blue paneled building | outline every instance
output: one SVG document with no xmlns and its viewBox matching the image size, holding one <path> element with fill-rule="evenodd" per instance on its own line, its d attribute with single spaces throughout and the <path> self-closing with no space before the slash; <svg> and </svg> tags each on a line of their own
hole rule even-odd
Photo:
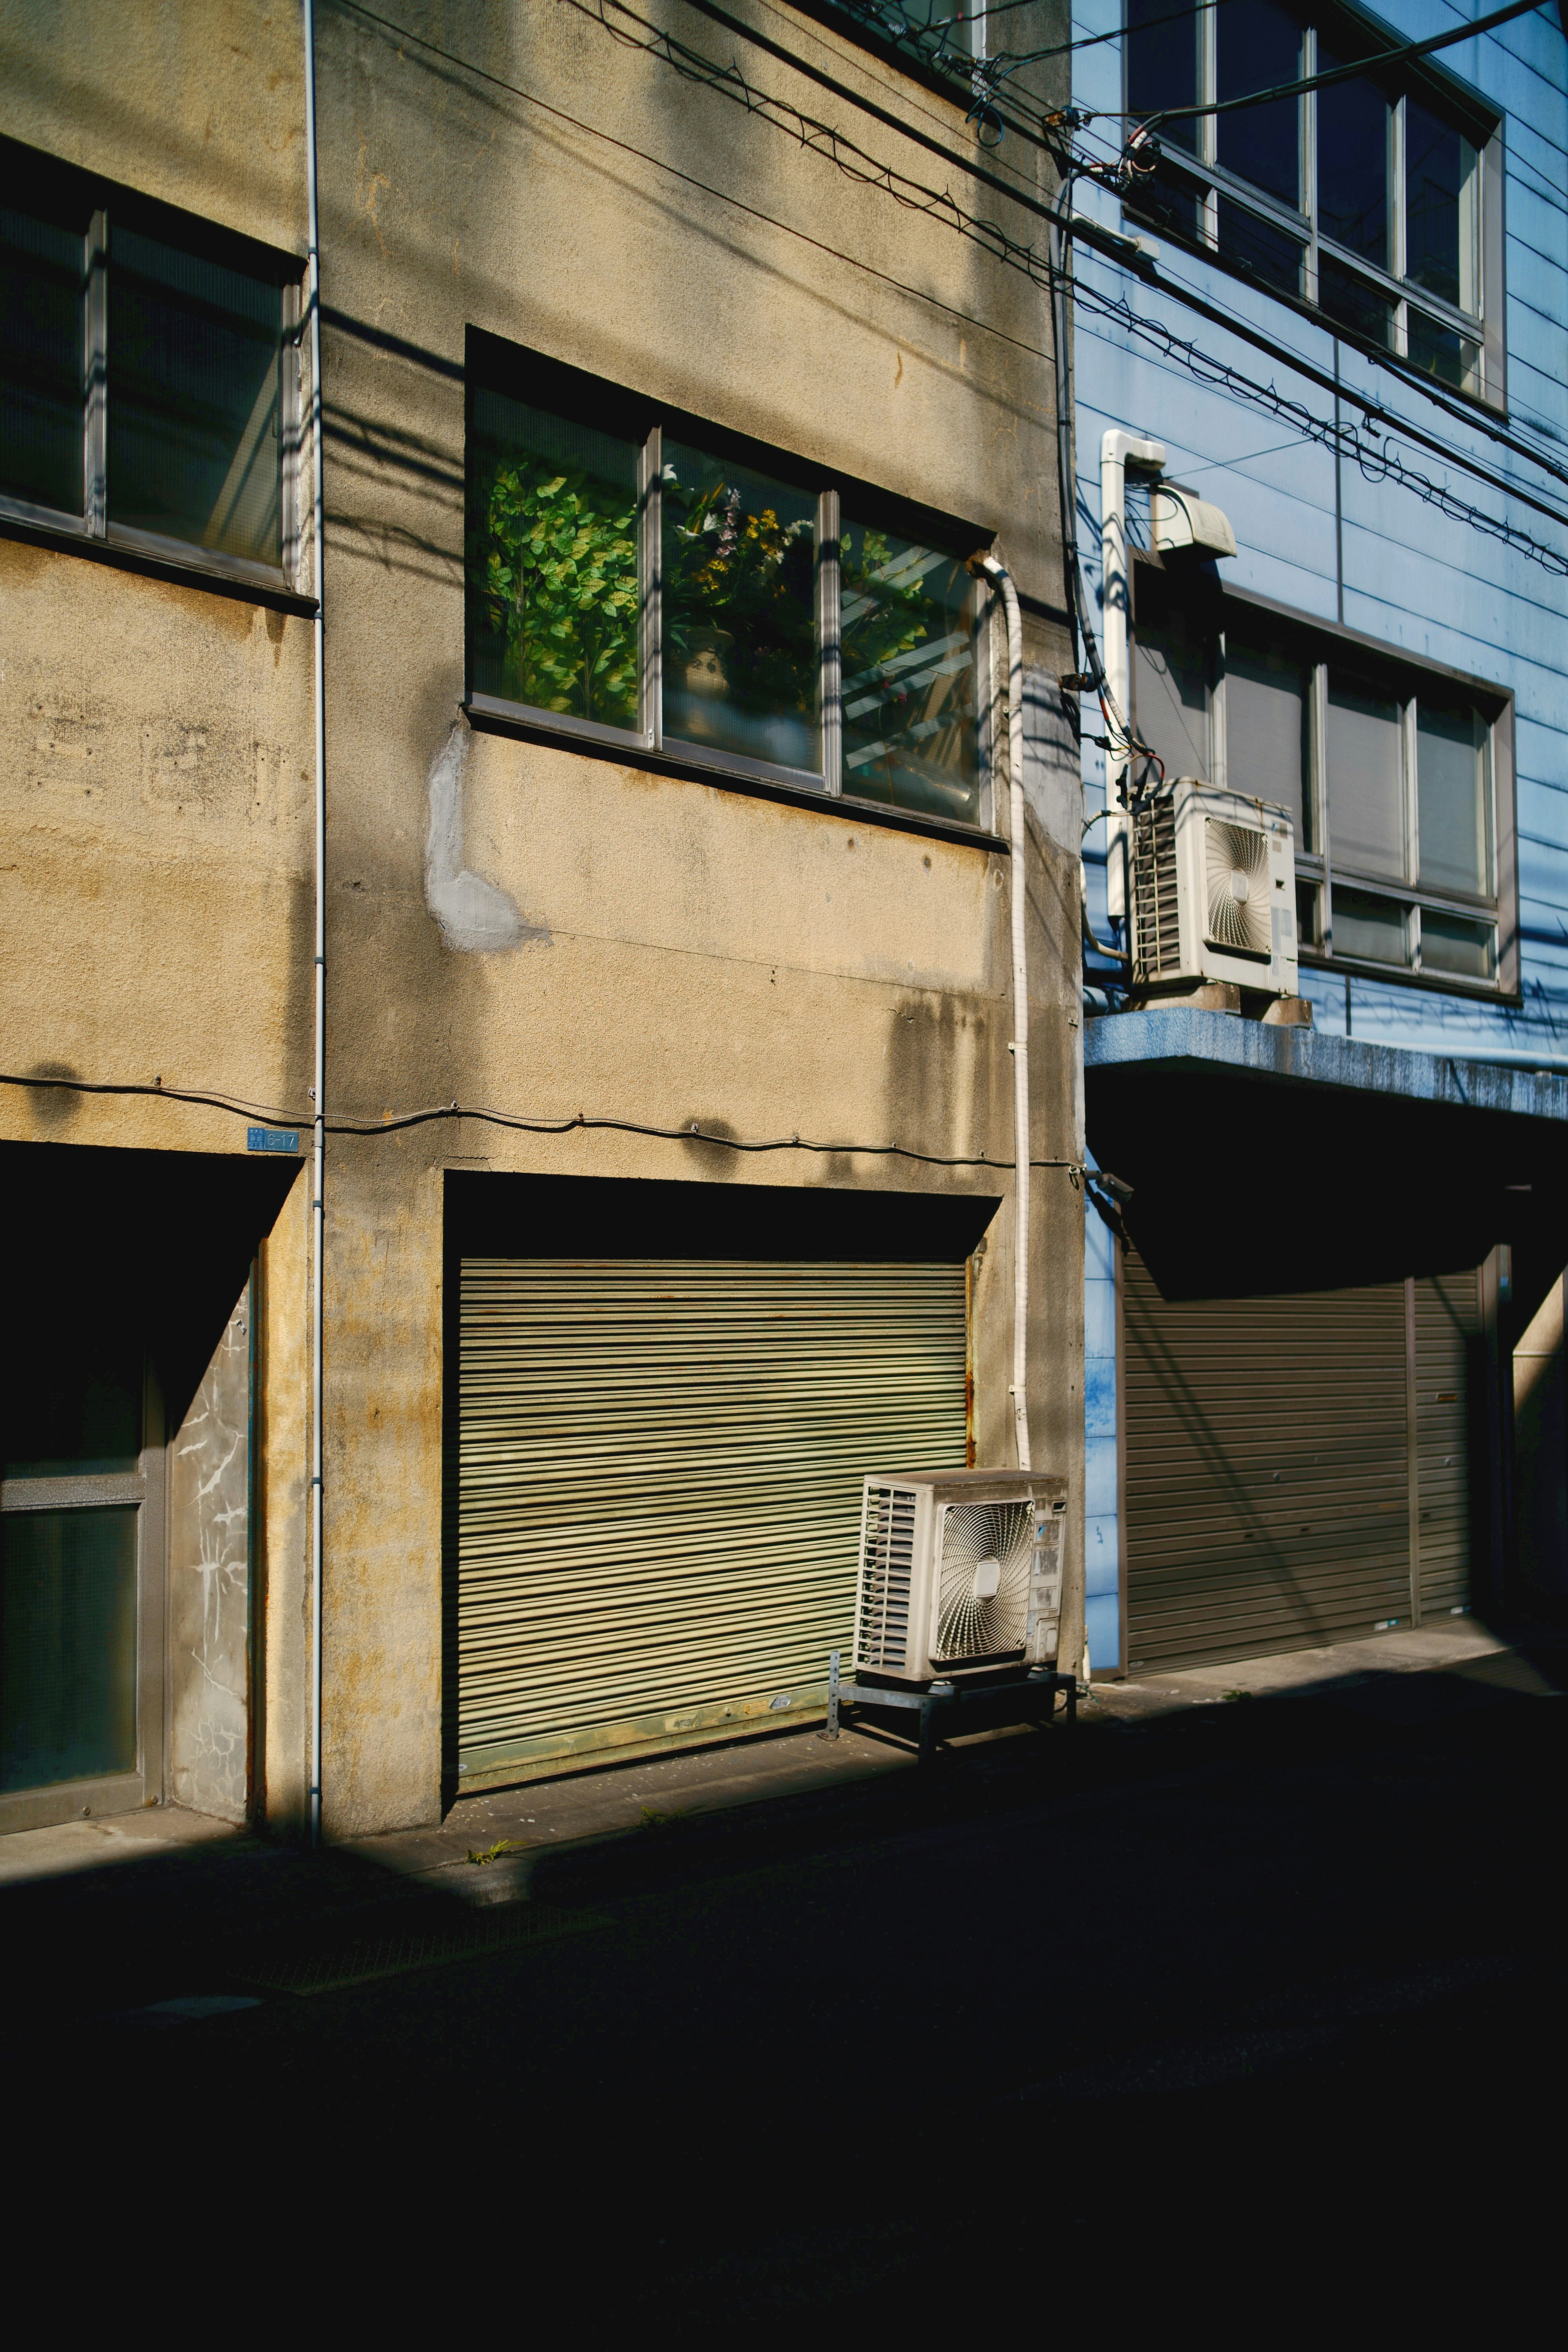
<svg viewBox="0 0 1568 2352">
<path fill-rule="evenodd" d="M 1259 0 L 1081 0 L 1072 20 L 1078 148 L 1091 163 L 1072 191 L 1078 521 L 1087 614 L 1105 650 L 1109 717 L 1084 719 L 1089 898 L 1094 931 L 1085 1052 L 1089 1145 L 1125 1190 L 1091 1225 L 1086 1301 L 1089 1635 L 1095 1671 L 1136 1671 L 1355 1637 L 1479 1609 L 1519 1614 L 1563 1591 L 1562 1331 L 1568 1052 L 1568 75 L 1561 11 L 1545 6 L 1421 54 L 1408 51 L 1496 11 L 1442 0 L 1385 0 L 1384 13 Z M 1289 818 L 1291 888 L 1257 845 L 1281 810 Z"/>
</svg>

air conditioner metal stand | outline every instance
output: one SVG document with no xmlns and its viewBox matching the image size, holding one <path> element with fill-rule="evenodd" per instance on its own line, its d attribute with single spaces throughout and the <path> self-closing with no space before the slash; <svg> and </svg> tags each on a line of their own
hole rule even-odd
<svg viewBox="0 0 1568 2352">
<path fill-rule="evenodd" d="M 886 1708 L 918 1712 L 918 1755 L 921 1766 L 932 1760 L 940 1733 L 949 1736 L 963 1727 L 963 1717 L 967 1710 L 977 1728 L 992 1728 L 1054 1713 L 1057 1692 L 1066 1694 L 1068 1725 L 1076 1725 L 1078 1685 L 1075 1676 L 1048 1668 L 1033 1668 L 1011 1679 L 977 1687 L 950 1681 L 936 1681 L 924 1690 L 879 1687 L 840 1679 L 840 1652 L 829 1656 L 827 1719 L 823 1737 L 837 1738 L 842 1708 Z"/>
</svg>

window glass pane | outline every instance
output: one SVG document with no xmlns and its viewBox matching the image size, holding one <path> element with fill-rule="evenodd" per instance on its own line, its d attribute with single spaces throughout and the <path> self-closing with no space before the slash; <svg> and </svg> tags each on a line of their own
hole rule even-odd
<svg viewBox="0 0 1568 2352">
<path fill-rule="evenodd" d="M 1152 114 L 1169 108 L 1197 104 L 1198 18 L 1195 5 L 1180 6 L 1180 0 L 1127 0 L 1129 108 L 1135 114 Z M 1195 152 L 1198 124 L 1191 118 L 1160 125 L 1159 140 Z"/>
<path fill-rule="evenodd" d="M 1296 888 L 1297 924 L 1299 941 L 1302 946 L 1314 947 L 1321 945 L 1320 916 L 1321 893 L 1314 884 L 1298 882 Z"/>
<path fill-rule="evenodd" d="M 1203 186 L 1194 177 L 1163 161 L 1152 172 L 1135 171 L 1123 195 L 1123 210 L 1152 226 L 1194 240 L 1203 234 Z"/>
<path fill-rule="evenodd" d="M 481 385 L 473 394 L 468 445 L 468 587 L 470 682 L 474 690 L 555 713 L 635 731 L 639 726 L 641 604 L 638 551 L 638 446 L 548 415 Z"/>
<path fill-rule="evenodd" d="M 1327 742 L 1330 855 L 1335 866 L 1401 878 L 1405 876 L 1405 845 L 1403 737 L 1399 705 L 1367 683 L 1331 673 L 1328 696 Z M 1337 929 L 1340 893 L 1335 889 L 1336 950 L 1341 951 Z"/>
<path fill-rule="evenodd" d="M 1490 923 L 1423 910 L 1420 917 L 1422 968 L 1479 980 L 1489 980 L 1495 975 L 1495 927 Z"/>
<path fill-rule="evenodd" d="M 1221 194 L 1218 199 L 1218 249 L 1274 289 L 1300 296 L 1303 286 L 1304 245 L 1242 204 Z"/>
<path fill-rule="evenodd" d="M 108 494 L 110 520 L 270 565 L 281 556 L 281 288 L 278 285 L 111 224 L 108 320 L 109 387 Z"/>
<path fill-rule="evenodd" d="M 1408 923 L 1405 909 L 1394 902 L 1336 886 L 1332 893 L 1332 949 L 1335 955 L 1406 966 L 1410 961 Z"/>
<path fill-rule="evenodd" d="M 850 25 L 940 68 L 945 63 L 966 66 L 972 52 L 972 24 L 975 12 L 975 0 L 832 0 L 837 11 L 850 21 Z"/>
<path fill-rule="evenodd" d="M 8 1513 L 0 1517 L 0 1787 L 7 1791 L 134 1769 L 136 1760 L 136 1507 Z"/>
<path fill-rule="evenodd" d="M 1478 309 L 1477 230 L 1478 157 L 1471 142 L 1411 97 L 1405 101 L 1406 275 L 1411 281 L 1460 309 L 1472 311 Z"/>
<path fill-rule="evenodd" d="M 1217 99 L 1223 102 L 1301 78 L 1301 26 L 1296 18 L 1272 0 L 1222 0 L 1217 11 Z M 1216 160 L 1221 166 L 1298 208 L 1300 202 L 1299 150 L 1300 99 L 1292 98 L 1215 116 L 1217 137 Z"/>
<path fill-rule="evenodd" d="M 1322 254 L 1320 257 L 1318 306 L 1336 322 L 1384 347 L 1393 348 L 1394 306 L 1357 274 Z"/>
<path fill-rule="evenodd" d="M 1479 713 L 1467 704 L 1448 708 L 1423 699 L 1417 716 L 1417 774 L 1419 879 L 1427 888 L 1484 894 L 1491 888 L 1489 730 Z"/>
<path fill-rule="evenodd" d="M 0 300 L 4 303 L 5 334 L 0 348 L 0 493 L 79 517 L 83 511 L 84 357 L 86 283 L 84 226 L 40 219 L 9 208 L 0 208 Z"/>
<path fill-rule="evenodd" d="M 889 533 L 847 520 L 843 530 L 840 571 L 844 770 L 845 793 L 977 823 L 980 810 L 973 583 L 963 562 Z"/>
<path fill-rule="evenodd" d="M 1408 355 L 1413 364 L 1458 389 L 1478 390 L 1479 383 L 1479 344 L 1419 311 L 1411 304 L 1406 308 Z"/>
<path fill-rule="evenodd" d="M 816 498 L 693 449 L 664 443 L 662 594 L 664 730 L 667 737 L 795 769 L 821 773 L 815 593 Z"/>
<path fill-rule="evenodd" d="M 1149 613 L 1141 602 L 1133 655 L 1134 718 L 1138 731 L 1163 763 L 1167 782 L 1185 774 L 1203 780 L 1210 776 L 1210 740 L 1208 709 L 1209 646 L 1179 612 Z"/>
<path fill-rule="evenodd" d="M 1368 80 L 1353 79 L 1317 92 L 1318 213 L 1320 233 L 1380 267 L 1387 267 L 1389 104 L 1383 91 Z M 1319 72 L 1332 71 L 1343 62 L 1319 41 L 1317 65 Z"/>
<path fill-rule="evenodd" d="M 866 0 L 851 0 L 852 12 L 865 18 L 877 16 L 886 22 L 898 17 L 912 31 L 922 37 L 921 47 L 931 55 L 940 54 L 944 47 L 966 55 L 970 53 L 970 21 L 973 12 L 973 0 L 897 0 L 896 9 L 866 5 Z"/>
<path fill-rule="evenodd" d="M 1307 723 L 1309 671 L 1279 646 L 1260 640 L 1249 644 L 1227 628 L 1225 693 L 1226 779 L 1229 789 L 1284 806 L 1292 814 L 1297 845 L 1310 850 Z"/>
</svg>

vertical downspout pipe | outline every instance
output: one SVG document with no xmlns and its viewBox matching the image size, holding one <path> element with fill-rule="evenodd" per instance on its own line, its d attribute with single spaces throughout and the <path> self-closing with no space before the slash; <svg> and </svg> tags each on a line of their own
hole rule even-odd
<svg viewBox="0 0 1568 2352">
<path fill-rule="evenodd" d="M 1027 1323 L 1029 1295 L 1030 1180 L 1030 1111 L 1028 1075 L 1026 919 L 1026 898 L 1023 705 L 1024 666 L 1021 614 L 1015 585 L 998 560 L 986 556 L 979 567 L 1001 594 L 1005 612 L 1008 646 L 1008 727 L 1010 775 L 1011 920 L 1015 1118 L 1015 1277 L 1013 1403 L 1018 1467 L 1026 1472 L 1032 1468 L 1027 1402 Z"/>
<path fill-rule="evenodd" d="M 1131 688 L 1128 625 L 1128 564 L 1125 515 L 1125 468 L 1129 460 L 1152 470 L 1163 469 L 1167 452 L 1162 444 L 1112 427 L 1102 434 L 1100 459 L 1102 583 L 1101 644 L 1107 702 L 1112 729 L 1124 733 L 1131 722 Z M 1114 918 L 1125 917 L 1125 819 L 1117 804 L 1128 761 L 1124 755 L 1108 751 L 1106 777 L 1108 913 Z"/>
<path fill-rule="evenodd" d="M 308 293 L 310 379 L 310 449 L 315 611 L 313 627 L 314 779 L 314 870 L 313 1130 L 311 1163 L 310 1420 L 310 1540 L 311 1650 L 310 1833 L 312 1848 L 321 1844 L 322 1780 L 323 1468 L 325 943 L 324 530 L 320 239 L 314 0 L 303 0 L 308 217 Z"/>
</svg>

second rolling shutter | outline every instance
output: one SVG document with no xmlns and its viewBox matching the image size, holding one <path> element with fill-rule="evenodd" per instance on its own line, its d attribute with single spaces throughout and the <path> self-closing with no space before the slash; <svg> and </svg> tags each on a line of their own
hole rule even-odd
<svg viewBox="0 0 1568 2352">
<path fill-rule="evenodd" d="M 1352 1291 L 1169 1305 L 1163 1300 L 1141 1260 L 1130 1253 L 1125 1265 L 1126 1543 L 1130 1673 L 1353 1638 L 1411 1614 L 1404 1284 Z"/>
<path fill-rule="evenodd" d="M 1423 1620 L 1465 1610 L 1469 1601 L 1471 1404 L 1480 1320 L 1476 1273 L 1420 1279 L 1405 1284 L 1342 1292 L 1173 1304 L 1163 1300 L 1140 1259 L 1130 1253 L 1124 1265 L 1123 1310 L 1129 1668 L 1132 1674 L 1350 1639 L 1414 1620 L 1413 1570 Z M 1414 1546 L 1409 1517 L 1413 1493 L 1419 1509 Z"/>
</svg>

